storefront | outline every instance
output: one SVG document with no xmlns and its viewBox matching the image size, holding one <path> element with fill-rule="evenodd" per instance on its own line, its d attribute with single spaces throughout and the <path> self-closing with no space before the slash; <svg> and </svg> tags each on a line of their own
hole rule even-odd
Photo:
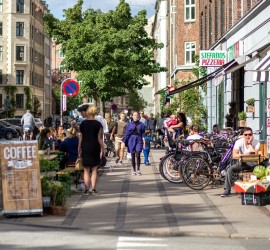
<svg viewBox="0 0 270 250">
<path fill-rule="evenodd" d="M 212 125 L 218 123 L 221 127 L 225 127 L 230 120 L 232 127 L 236 129 L 238 126 L 238 112 L 246 112 L 246 126 L 250 127 L 254 130 L 261 130 L 263 131 L 259 138 L 262 144 L 267 140 L 267 150 L 270 154 L 270 88 L 266 86 L 269 81 L 270 59 L 270 40 L 269 29 L 270 19 L 269 15 L 270 11 L 270 5 L 269 1 L 263 1 L 257 5 L 216 43 L 210 50 L 222 50 L 227 51 L 227 65 L 231 67 L 226 68 L 218 74 L 212 80 L 208 82 L 207 96 L 208 118 L 208 130 L 211 131 Z M 255 98 L 254 109 L 252 112 L 246 110 L 247 106 L 246 101 L 251 98 Z M 214 70 L 209 69 L 208 73 Z"/>
</svg>

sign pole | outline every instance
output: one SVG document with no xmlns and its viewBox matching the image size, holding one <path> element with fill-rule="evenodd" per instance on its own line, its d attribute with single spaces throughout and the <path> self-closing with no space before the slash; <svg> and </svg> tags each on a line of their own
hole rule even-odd
<svg viewBox="0 0 270 250">
<path fill-rule="evenodd" d="M 60 88 L 60 125 L 63 126 L 63 85 L 65 81 L 70 79 L 72 78 L 68 78 L 64 79 L 61 83 Z"/>
</svg>

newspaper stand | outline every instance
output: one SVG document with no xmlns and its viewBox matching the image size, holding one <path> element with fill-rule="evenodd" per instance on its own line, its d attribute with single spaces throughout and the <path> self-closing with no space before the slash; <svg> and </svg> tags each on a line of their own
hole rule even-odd
<svg viewBox="0 0 270 250">
<path fill-rule="evenodd" d="M 35 215 L 33 214 L 41 215 L 43 214 L 42 201 L 40 177 L 39 159 L 38 152 L 38 145 L 37 141 L 14 141 L 10 142 L 0 142 L 0 161 L 2 185 L 2 189 L 3 213 L 5 217 L 21 215 Z"/>
</svg>

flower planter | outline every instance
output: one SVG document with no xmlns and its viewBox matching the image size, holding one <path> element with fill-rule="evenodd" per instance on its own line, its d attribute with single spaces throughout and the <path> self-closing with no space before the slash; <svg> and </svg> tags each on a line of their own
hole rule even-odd
<svg viewBox="0 0 270 250">
<path fill-rule="evenodd" d="M 253 105 L 247 105 L 246 110 L 246 112 L 254 113 L 255 111 L 255 106 Z"/>
<path fill-rule="evenodd" d="M 239 120 L 238 123 L 238 127 L 246 127 L 246 120 Z"/>
<path fill-rule="evenodd" d="M 49 209 L 48 210 L 48 214 L 60 216 L 65 216 L 67 212 L 67 208 L 62 206 L 59 206 L 51 205 Z"/>
</svg>

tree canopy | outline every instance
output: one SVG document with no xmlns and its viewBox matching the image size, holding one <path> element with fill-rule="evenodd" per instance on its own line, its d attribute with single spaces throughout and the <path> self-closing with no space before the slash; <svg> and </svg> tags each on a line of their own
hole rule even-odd
<svg viewBox="0 0 270 250">
<path fill-rule="evenodd" d="M 56 18 L 51 14 L 44 15 L 45 28 L 48 34 L 55 39 L 56 43 L 60 43 L 65 57 L 61 66 L 68 70 L 76 71 L 78 75 L 77 79 L 82 82 L 81 95 L 95 98 L 99 98 L 104 101 L 109 101 L 112 97 L 124 95 L 131 89 L 141 89 L 143 85 L 149 84 L 143 76 L 167 70 L 155 62 L 154 53 L 156 49 L 162 48 L 163 45 L 155 42 L 155 40 L 149 37 L 145 29 L 145 25 L 147 24 L 146 11 L 142 10 L 135 16 L 131 16 L 130 5 L 123 0 L 120 0 L 117 8 L 106 13 L 90 8 L 84 11 L 82 10 L 83 0 L 78 0 L 77 4 L 71 8 L 64 10 L 64 19 L 60 20 Z"/>
</svg>

